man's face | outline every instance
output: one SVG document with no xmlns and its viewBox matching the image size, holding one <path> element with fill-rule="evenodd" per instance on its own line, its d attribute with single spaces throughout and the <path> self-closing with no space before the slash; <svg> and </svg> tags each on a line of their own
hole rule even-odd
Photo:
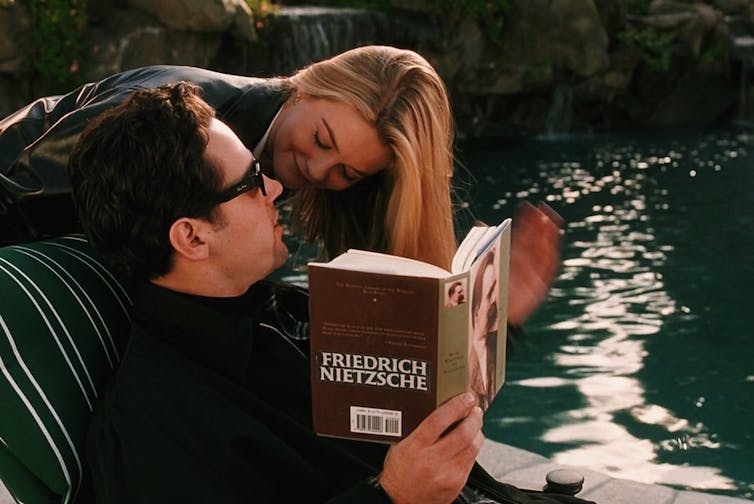
<svg viewBox="0 0 754 504">
<path fill-rule="evenodd" d="M 282 228 L 278 223 L 278 214 L 273 201 L 282 193 L 282 186 L 277 182 L 265 177 L 266 197 L 258 187 L 217 206 L 217 225 L 213 231 L 212 259 L 221 269 L 228 281 L 249 285 L 263 278 L 284 264 L 288 256 L 288 249 L 282 241 Z M 251 153 L 229 127 L 217 119 L 212 119 L 209 129 L 209 139 L 205 154 L 221 175 L 223 189 L 241 180 L 251 167 L 254 159 Z"/>
<path fill-rule="evenodd" d="M 461 301 L 460 297 L 462 289 L 460 284 L 453 284 L 449 297 L 450 302 L 452 306 L 457 306 Z"/>
</svg>

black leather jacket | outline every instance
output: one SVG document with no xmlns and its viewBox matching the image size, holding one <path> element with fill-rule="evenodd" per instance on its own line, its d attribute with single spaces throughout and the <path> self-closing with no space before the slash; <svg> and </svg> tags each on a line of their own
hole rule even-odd
<svg viewBox="0 0 754 504">
<path fill-rule="evenodd" d="M 249 148 L 254 149 L 287 97 L 279 79 L 263 79 L 225 74 L 193 67 L 161 65 L 138 68 L 113 75 L 100 81 L 86 84 L 64 95 L 40 98 L 0 121 L 0 245 L 78 230 L 70 194 L 70 187 L 66 167 L 70 151 L 89 120 L 103 111 L 120 103 L 133 91 L 140 88 L 151 88 L 178 81 L 193 82 L 202 88 L 204 99 L 216 109 L 218 117 L 228 124 Z"/>
</svg>

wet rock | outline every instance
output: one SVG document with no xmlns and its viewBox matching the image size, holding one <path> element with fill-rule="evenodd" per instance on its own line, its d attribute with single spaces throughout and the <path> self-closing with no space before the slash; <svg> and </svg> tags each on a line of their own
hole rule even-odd
<svg viewBox="0 0 754 504">
<path fill-rule="evenodd" d="M 736 15 L 743 14 L 747 12 L 750 4 L 750 0 L 717 0 L 713 3 L 724 13 L 730 15 Z"/>
<path fill-rule="evenodd" d="M 32 19 L 26 7 L 17 2 L 10 2 L 8 6 L 0 9 L 0 72 L 17 74 L 30 71 L 32 66 L 32 53 L 33 47 L 31 36 Z"/>
<path fill-rule="evenodd" d="M 593 0 L 553 0 L 550 5 L 550 12 L 552 23 L 552 28 L 550 34 L 552 38 L 553 52 L 556 62 L 566 67 L 575 74 L 583 77 L 591 75 L 606 68 L 609 61 L 607 52 L 608 38 Z"/>
<path fill-rule="evenodd" d="M 691 47 L 694 54 L 698 55 L 700 51 L 706 35 L 715 29 L 718 24 L 722 22 L 722 12 L 704 4 L 699 3 L 687 4 L 671 0 L 656 0 L 650 5 L 649 14 L 644 21 L 646 25 L 661 31 L 671 33 L 675 39 Z"/>
<path fill-rule="evenodd" d="M 729 80 L 718 74 L 707 74 L 700 72 L 692 72 L 679 80 L 676 87 L 660 102 L 647 122 L 648 126 L 671 126 L 709 124 L 731 111 L 735 103 L 736 90 L 732 86 Z"/>
<path fill-rule="evenodd" d="M 599 14 L 603 28 L 609 36 L 623 30 L 626 25 L 627 19 L 627 3 L 623 0 L 595 0 L 595 6 Z"/>
<path fill-rule="evenodd" d="M 96 80 L 125 69 L 154 64 L 178 64 L 203 67 L 209 67 L 216 57 L 220 41 L 215 35 L 190 31 L 170 29 L 150 16 L 136 9 L 118 9 L 100 25 L 91 28 L 88 37 L 90 42 L 85 75 L 87 81 Z"/>
<path fill-rule="evenodd" d="M 151 0 L 128 0 L 128 6 L 141 10 L 153 16 L 166 26 L 174 29 L 213 33 L 220 33 L 230 30 L 241 39 L 251 41 L 256 40 L 256 33 L 254 29 L 253 16 L 251 10 L 244 0 L 162 0 L 158 2 Z"/>
</svg>

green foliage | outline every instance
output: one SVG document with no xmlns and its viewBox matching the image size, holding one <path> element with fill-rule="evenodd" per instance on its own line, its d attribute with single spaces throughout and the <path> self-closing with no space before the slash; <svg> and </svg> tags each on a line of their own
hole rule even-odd
<svg viewBox="0 0 754 504">
<path fill-rule="evenodd" d="M 253 13 L 257 23 L 263 22 L 268 16 L 275 15 L 279 9 L 279 5 L 273 4 L 271 0 L 246 0 L 246 3 Z"/>
<path fill-rule="evenodd" d="M 646 15 L 648 12 L 652 0 L 627 0 L 627 10 L 629 14 L 640 15 Z"/>
<path fill-rule="evenodd" d="M 434 9 L 437 14 L 442 15 L 452 15 L 460 18 L 469 17 L 476 21 L 491 41 L 498 44 L 502 43 L 502 38 L 505 19 L 511 4 L 511 0 L 428 0 L 428 5 Z"/>
<path fill-rule="evenodd" d="M 257 38 L 254 46 L 259 50 L 267 50 L 269 41 L 270 19 L 276 15 L 280 9 L 280 4 L 271 2 L 273 0 L 245 0 L 252 13 L 257 33 Z"/>
<path fill-rule="evenodd" d="M 699 59 L 702 63 L 711 64 L 719 63 L 728 61 L 730 57 L 730 46 L 723 41 L 724 40 L 716 39 L 711 42 L 704 44 L 699 55 Z"/>
<path fill-rule="evenodd" d="M 671 55 L 671 49 L 673 38 L 672 34 L 660 32 L 651 27 L 646 27 L 641 29 L 628 28 L 627 30 L 617 34 L 617 40 L 620 45 L 636 48 L 640 50 L 644 61 L 652 70 L 662 72 L 669 70 Z"/>
<path fill-rule="evenodd" d="M 266 48 L 268 40 L 265 35 L 269 29 L 269 18 L 277 14 L 280 9 L 280 4 L 273 4 L 271 0 L 244 0 L 252 12 L 258 36 L 256 44 L 257 48 Z"/>
<path fill-rule="evenodd" d="M 69 86 L 79 84 L 81 80 L 79 69 L 86 47 L 84 33 L 87 23 L 86 0 L 27 0 L 34 23 L 33 39 L 35 47 L 34 65 L 39 74 L 51 84 L 57 86 Z"/>
<path fill-rule="evenodd" d="M 317 0 L 319 1 L 299 2 L 299 3 L 313 4 L 317 5 L 334 7 L 355 8 L 359 8 L 379 10 L 386 10 L 386 2 L 383 0 Z"/>
</svg>

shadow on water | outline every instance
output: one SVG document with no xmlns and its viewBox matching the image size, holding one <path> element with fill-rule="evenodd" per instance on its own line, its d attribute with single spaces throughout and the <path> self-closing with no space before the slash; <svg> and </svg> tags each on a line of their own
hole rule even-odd
<svg viewBox="0 0 754 504">
<path fill-rule="evenodd" d="M 541 453 L 559 462 L 587 466 L 614 476 L 751 498 L 754 484 L 749 462 L 754 443 L 751 426 L 754 397 L 754 368 L 749 347 L 754 344 L 746 291 L 754 279 L 751 254 L 754 249 L 754 136 L 744 131 L 726 130 L 570 138 L 483 149 L 466 148 L 465 160 L 477 179 L 470 187 L 470 210 L 489 222 L 513 213 L 521 199 L 548 201 L 567 221 L 563 267 L 546 303 L 527 325 L 529 337 L 508 360 L 508 384 L 486 415 L 485 432 L 491 438 Z"/>
<path fill-rule="evenodd" d="M 618 477 L 749 498 L 754 494 L 754 475 L 749 468 L 754 446 L 751 417 L 754 409 L 753 329 L 748 290 L 754 281 L 754 134 L 741 129 L 659 132 L 610 136 L 558 137 L 509 145 L 464 145 L 460 154 L 468 171 L 460 170 L 455 184 L 459 187 L 458 230 L 461 236 L 476 218 L 492 223 L 512 215 L 520 201 L 546 201 L 566 219 L 564 264 L 546 302 L 527 324 L 528 337 L 509 354 L 506 385 L 485 416 L 485 434 L 490 438 L 542 454 L 562 463 L 581 465 Z M 315 251 L 291 239 L 292 266 L 276 274 L 277 278 L 306 285 L 304 264 Z"/>
</svg>

